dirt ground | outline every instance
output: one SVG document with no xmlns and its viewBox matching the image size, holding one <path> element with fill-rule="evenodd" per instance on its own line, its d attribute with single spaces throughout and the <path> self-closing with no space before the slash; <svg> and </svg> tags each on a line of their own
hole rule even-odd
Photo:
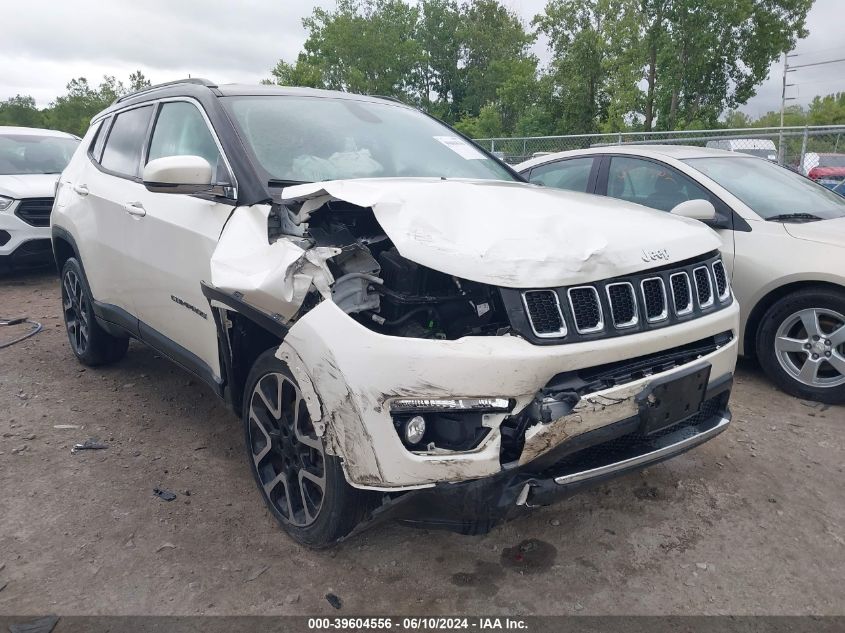
<svg viewBox="0 0 845 633">
<path fill-rule="evenodd" d="M 376 527 L 329 551 L 312 552 L 288 540 L 265 509 L 248 470 L 239 423 L 198 380 L 136 342 L 125 359 L 112 368 L 84 369 L 72 358 L 61 319 L 58 281 L 48 272 L 0 277 L 0 317 L 27 315 L 45 325 L 41 333 L 0 353 L 0 614 L 459 614 L 845 614 L 845 494 L 843 490 L 845 408 L 816 405 L 785 396 L 767 383 L 753 363 L 741 363 L 732 404 L 735 418 L 729 430 L 709 443 L 667 463 L 625 477 L 477 537 L 416 530 L 393 524 Z M 106 450 L 71 453 L 70 447 L 92 437 L 109 444 Z M 178 493 L 170 503 L 152 494 L 157 485 Z M 0 327 L 0 343 L 22 329 Z M 330 592 L 341 600 L 340 613 L 325 598 Z M 514 566 L 514 548 L 522 545 L 523 563 Z"/>
</svg>

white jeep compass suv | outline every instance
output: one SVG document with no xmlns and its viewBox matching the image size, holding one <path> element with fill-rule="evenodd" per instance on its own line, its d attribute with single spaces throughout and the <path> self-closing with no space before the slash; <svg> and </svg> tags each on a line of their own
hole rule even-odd
<svg viewBox="0 0 845 633">
<path fill-rule="evenodd" d="M 79 139 L 73 135 L 58 131 L 21 127 L 0 126 L 0 271 L 8 267 L 50 262 L 52 258 L 50 246 L 50 216 L 57 179 L 76 149 Z"/>
<path fill-rule="evenodd" d="M 249 467 L 270 510 L 292 537 L 315 548 L 334 543 L 360 525 L 383 518 L 471 533 L 610 477 L 674 456 L 719 434 L 729 423 L 728 401 L 736 357 L 738 317 L 714 232 L 697 221 L 598 197 L 554 191 L 524 183 L 516 173 L 439 121 L 399 102 L 344 93 L 264 86 L 219 86 L 197 79 L 162 85 L 122 98 L 96 117 L 60 181 L 51 230 L 69 339 L 75 356 L 87 366 L 113 362 L 125 354 L 129 337 L 144 341 L 201 378 L 242 417 Z"/>
</svg>

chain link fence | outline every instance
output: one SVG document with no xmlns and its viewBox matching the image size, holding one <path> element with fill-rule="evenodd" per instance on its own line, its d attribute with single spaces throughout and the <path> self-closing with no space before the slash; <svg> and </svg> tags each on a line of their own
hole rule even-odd
<svg viewBox="0 0 845 633">
<path fill-rule="evenodd" d="M 478 143 L 512 165 L 541 155 L 563 151 L 610 145 L 635 144 L 669 144 L 702 146 L 756 155 L 773 161 L 820 181 L 840 181 L 845 178 L 845 126 L 812 126 L 808 127 L 787 127 L 676 131 L 672 132 L 635 132 L 557 136 L 476 139 Z"/>
</svg>

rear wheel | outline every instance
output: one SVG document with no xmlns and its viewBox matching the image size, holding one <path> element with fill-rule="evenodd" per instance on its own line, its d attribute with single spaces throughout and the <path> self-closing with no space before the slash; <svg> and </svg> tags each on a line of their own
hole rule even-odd
<svg viewBox="0 0 845 633">
<path fill-rule="evenodd" d="M 69 258 L 62 267 L 61 284 L 63 314 L 70 345 L 75 356 L 83 365 L 92 366 L 110 364 L 122 358 L 128 349 L 129 339 L 124 337 L 115 337 L 104 330 L 96 321 L 93 311 L 92 296 L 80 264 L 75 258 Z"/>
<path fill-rule="evenodd" d="M 257 359 L 247 380 L 244 402 L 243 421 L 247 451 L 252 472 L 267 506 L 286 532 L 296 540 L 311 547 L 319 548 L 331 545 L 350 532 L 366 513 L 367 494 L 355 489 L 346 482 L 339 459 L 326 453 L 322 438 L 317 436 L 299 386 L 286 365 L 274 356 L 275 350 L 268 350 Z"/>
<path fill-rule="evenodd" d="M 845 402 L 845 293 L 829 290 L 805 290 L 791 294 L 775 303 L 765 314 L 757 338 L 757 353 L 763 368 L 772 380 L 786 392 L 799 397 L 833 404 Z"/>
</svg>

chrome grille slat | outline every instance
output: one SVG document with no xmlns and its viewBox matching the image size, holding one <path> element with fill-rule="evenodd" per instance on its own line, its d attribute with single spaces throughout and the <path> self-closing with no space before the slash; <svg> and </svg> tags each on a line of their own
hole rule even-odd
<svg viewBox="0 0 845 633">
<path fill-rule="evenodd" d="M 668 312 L 667 299 L 665 285 L 662 278 L 658 277 L 651 277 L 641 281 L 640 285 L 643 302 L 643 312 L 648 322 L 652 323 L 664 320 L 668 317 Z"/>
<path fill-rule="evenodd" d="M 697 299 L 700 309 L 708 308 L 714 304 L 714 295 L 711 277 L 707 266 L 701 266 L 693 269 L 693 274 L 695 282 Z"/>
<path fill-rule="evenodd" d="M 582 285 L 524 290 L 501 288 L 502 297 L 509 314 L 515 316 L 511 321 L 514 331 L 538 345 L 574 342 L 650 331 L 703 316 L 730 306 L 734 299 L 727 270 L 718 252 L 714 251 L 706 255 L 632 274 L 596 281 L 585 281 Z"/>
<path fill-rule="evenodd" d="M 672 292 L 675 314 L 679 316 L 683 316 L 692 312 L 694 307 L 693 302 L 691 283 L 687 272 L 679 272 L 670 275 L 670 284 Z"/>
<path fill-rule="evenodd" d="M 611 321 L 616 329 L 622 329 L 635 326 L 638 322 L 638 308 L 636 296 L 633 286 L 630 282 L 619 282 L 606 285 L 606 290 L 611 313 Z"/>
<path fill-rule="evenodd" d="M 565 336 L 567 332 L 566 324 L 563 315 L 557 293 L 550 290 L 536 290 L 522 292 L 522 299 L 532 330 L 537 337 L 544 338 L 556 338 Z"/>
<path fill-rule="evenodd" d="M 723 301 L 727 299 L 730 293 L 727 275 L 723 262 L 720 259 L 712 264 L 713 277 L 716 284 L 716 290 L 719 300 Z"/>
<path fill-rule="evenodd" d="M 578 333 L 585 334 L 603 331 L 604 325 L 601 304 L 598 292 L 594 286 L 579 286 L 568 289 L 568 299 L 575 323 L 575 327 Z"/>
</svg>

